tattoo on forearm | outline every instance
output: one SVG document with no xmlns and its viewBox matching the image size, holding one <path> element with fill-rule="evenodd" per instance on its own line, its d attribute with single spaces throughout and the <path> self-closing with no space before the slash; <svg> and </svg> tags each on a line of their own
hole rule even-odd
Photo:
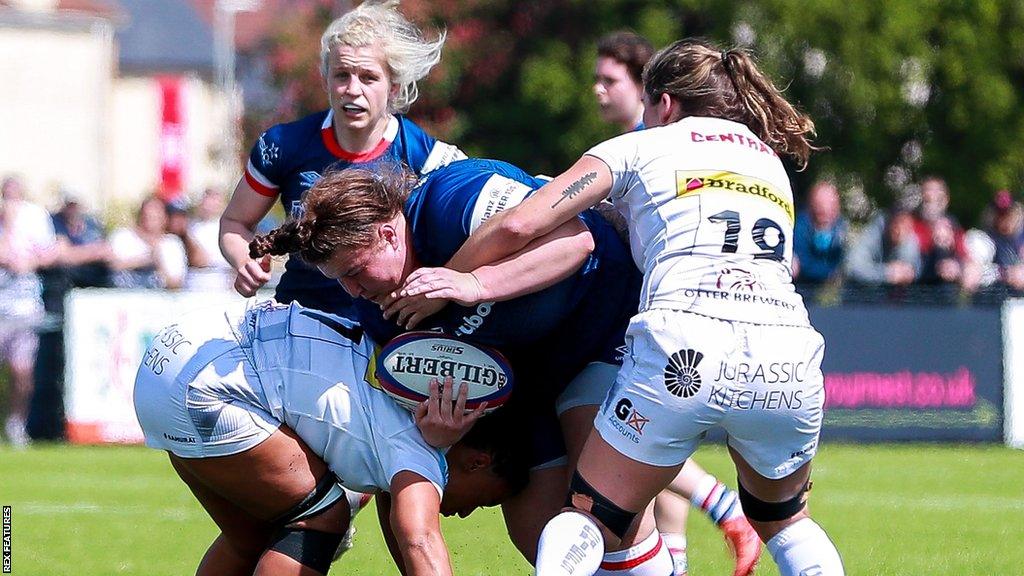
<svg viewBox="0 0 1024 576">
<path fill-rule="evenodd" d="M 590 172 L 568 186 L 562 193 L 562 197 L 551 206 L 551 208 L 555 208 L 564 200 L 573 198 L 579 194 L 589 185 L 597 179 L 597 172 Z"/>
</svg>

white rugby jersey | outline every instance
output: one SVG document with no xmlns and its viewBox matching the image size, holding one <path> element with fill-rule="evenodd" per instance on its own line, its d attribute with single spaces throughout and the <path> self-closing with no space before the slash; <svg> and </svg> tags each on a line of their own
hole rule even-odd
<svg viewBox="0 0 1024 576">
<path fill-rule="evenodd" d="M 690 311 L 716 318 L 768 324 L 808 325 L 808 318 L 801 298 L 793 289 L 791 273 L 792 243 L 795 209 L 788 176 L 776 153 L 742 124 L 716 118 L 689 117 L 669 125 L 628 133 L 595 146 L 587 154 L 602 160 L 610 167 L 614 183 L 609 197 L 629 223 L 631 251 L 636 264 L 645 274 L 639 310 L 658 308 Z"/>
<path fill-rule="evenodd" d="M 415 424 L 411 413 L 402 408 L 383 392 L 367 383 L 373 381 L 374 344 L 356 324 L 336 316 L 293 304 L 286 307 L 269 301 L 250 309 L 238 323 L 236 333 L 244 350 L 251 351 L 251 357 L 260 379 L 267 410 L 298 433 L 314 452 L 323 458 L 345 487 L 362 492 L 387 491 L 393 476 L 404 469 L 415 472 L 435 484 L 440 494 L 447 481 L 447 465 L 442 452 L 426 443 Z"/>
</svg>

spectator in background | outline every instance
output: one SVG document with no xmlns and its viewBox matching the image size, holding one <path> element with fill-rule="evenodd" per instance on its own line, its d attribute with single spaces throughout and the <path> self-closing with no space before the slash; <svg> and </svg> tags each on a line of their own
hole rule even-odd
<svg viewBox="0 0 1024 576">
<path fill-rule="evenodd" d="M 920 249 L 913 225 L 913 214 L 905 208 L 897 207 L 884 214 L 878 216 L 868 224 L 857 238 L 852 242 L 846 264 L 847 275 L 850 279 L 864 284 L 875 285 L 902 286 L 909 285 L 918 278 L 922 266 Z"/>
<path fill-rule="evenodd" d="M 63 200 L 61 208 L 51 216 L 54 231 L 60 249 L 56 264 L 62 267 L 66 273 L 68 282 L 71 287 L 106 287 L 110 285 L 110 271 L 108 263 L 112 255 L 102 228 L 94 218 L 86 213 L 81 201 L 75 193 L 64 190 L 62 194 Z"/>
<path fill-rule="evenodd" d="M 175 289 L 181 287 L 187 270 L 187 262 L 185 246 L 180 238 L 167 232 L 167 210 L 163 201 L 155 197 L 149 197 L 143 201 L 139 208 L 134 226 L 119 228 L 111 234 L 110 241 L 112 252 L 113 285 L 120 288 L 166 288 Z"/>
<path fill-rule="evenodd" d="M 231 289 L 235 276 L 235 271 L 221 254 L 219 248 L 220 218 L 225 206 L 224 196 L 218 191 L 210 187 L 203 192 L 194 208 L 187 235 L 194 241 L 194 255 L 190 255 L 189 262 L 190 269 L 186 281 L 186 289 L 222 291 Z"/>
<path fill-rule="evenodd" d="M 995 195 L 985 217 L 988 222 L 988 233 L 994 247 L 992 261 L 998 270 L 1000 280 L 1010 288 L 1016 291 L 1024 291 L 1024 208 L 1016 201 L 1008 190 L 1000 190 Z"/>
<path fill-rule="evenodd" d="M 643 128 L 642 80 L 641 75 L 644 67 L 654 53 L 653 45 L 644 38 L 630 31 L 618 31 L 599 38 L 597 49 L 598 54 L 594 76 L 595 80 L 593 89 L 598 102 L 600 115 L 605 122 L 617 125 L 622 133 Z"/>
<path fill-rule="evenodd" d="M 798 283 L 818 284 L 832 280 L 841 273 L 849 222 L 841 215 L 840 204 L 840 194 L 835 184 L 829 181 L 818 181 L 812 187 L 809 194 L 807 208 L 799 213 L 796 220 L 794 232 L 793 276 Z"/>
<path fill-rule="evenodd" d="M 57 246 L 49 214 L 42 208 L 25 200 L 23 183 L 17 177 L 8 177 L 0 185 L 0 362 L 9 369 L 11 382 L 4 430 L 8 441 L 17 446 L 24 446 L 30 441 L 25 427 L 28 411 L 28 403 L 33 391 L 33 373 L 38 345 L 37 327 L 44 315 L 41 283 L 36 270 L 50 265 L 56 258 Z"/>
<path fill-rule="evenodd" d="M 923 179 L 920 185 L 921 201 L 914 215 L 914 231 L 918 241 L 922 263 L 920 282 L 928 284 L 944 284 L 959 285 L 965 292 L 975 292 L 980 282 L 980 272 L 978 266 L 974 265 L 966 247 L 964 231 L 954 216 L 947 213 L 950 199 L 947 184 L 941 177 L 930 176 Z"/>
<path fill-rule="evenodd" d="M 181 242 L 185 252 L 187 268 L 189 269 L 202 267 L 206 265 L 208 257 L 191 234 L 191 224 L 192 220 L 188 208 L 187 203 L 182 197 L 165 203 L 166 217 L 166 233 L 176 236 Z"/>
</svg>

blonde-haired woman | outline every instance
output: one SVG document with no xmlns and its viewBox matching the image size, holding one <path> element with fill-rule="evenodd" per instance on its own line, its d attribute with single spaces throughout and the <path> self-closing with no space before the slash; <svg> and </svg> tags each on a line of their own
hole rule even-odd
<svg viewBox="0 0 1024 576">
<path fill-rule="evenodd" d="M 720 48 L 701 40 L 679 40 L 658 53 L 644 69 L 644 131 L 628 133 L 594 147 L 567 171 L 515 207 L 492 217 L 471 236 L 448 264 L 459 271 L 497 260 L 608 197 L 627 218 L 633 258 L 645 273 L 639 309 L 628 330 L 626 360 L 584 446 L 569 490 L 569 509 L 547 523 L 539 544 L 537 575 L 594 574 L 602 563 L 602 550 L 618 548 L 620 541 L 638 530 L 637 519 L 654 496 L 670 483 L 712 425 L 724 428 L 737 472 L 743 510 L 785 576 L 803 574 L 840 575 L 844 572 L 838 552 L 822 528 L 810 518 L 806 504 L 812 457 L 816 454 L 824 401 L 823 377 L 820 368 L 824 346 L 791 282 L 794 201 L 782 155 L 805 166 L 812 151 L 813 122 L 791 105 L 744 50 Z M 427 270 L 410 275 L 403 294 L 429 294 L 445 288 L 437 273 Z M 643 418 L 643 434 L 623 435 L 621 422 Z"/>
<path fill-rule="evenodd" d="M 417 83 L 438 63 L 445 38 L 444 31 L 431 40 L 397 10 L 398 1 L 366 2 L 332 22 L 321 37 L 321 73 L 330 108 L 293 122 L 276 125 L 264 132 L 252 149 L 246 168 L 222 217 L 220 243 L 223 255 L 237 272 L 234 287 L 242 296 L 251 296 L 270 279 L 270 258 L 253 260 L 247 251 L 258 223 L 279 199 L 289 217 L 299 214 L 303 194 L 321 177 L 325 169 L 378 163 L 401 164 L 420 175 L 465 155 L 456 147 L 435 139 L 402 115 L 418 97 Z M 294 302 L 345 316 L 351 316 L 351 299 L 336 282 L 326 278 L 315 269 L 294 258 L 289 260 L 274 297 L 281 303 Z"/>
</svg>

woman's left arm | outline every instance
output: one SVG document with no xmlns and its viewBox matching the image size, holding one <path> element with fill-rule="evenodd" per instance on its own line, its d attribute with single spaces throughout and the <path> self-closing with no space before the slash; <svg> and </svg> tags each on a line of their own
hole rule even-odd
<svg viewBox="0 0 1024 576">
<path fill-rule="evenodd" d="M 594 240 L 592 234 L 579 218 L 573 218 L 548 233 L 528 243 L 523 249 L 492 264 L 486 264 L 470 272 L 460 272 L 447 268 L 420 268 L 411 273 L 403 286 L 384 307 L 384 318 L 392 318 L 399 325 L 411 330 L 423 319 L 441 309 L 447 301 L 453 301 L 461 305 L 470 306 L 483 302 L 508 300 L 547 288 L 569 277 L 583 265 L 594 249 Z"/>
</svg>

